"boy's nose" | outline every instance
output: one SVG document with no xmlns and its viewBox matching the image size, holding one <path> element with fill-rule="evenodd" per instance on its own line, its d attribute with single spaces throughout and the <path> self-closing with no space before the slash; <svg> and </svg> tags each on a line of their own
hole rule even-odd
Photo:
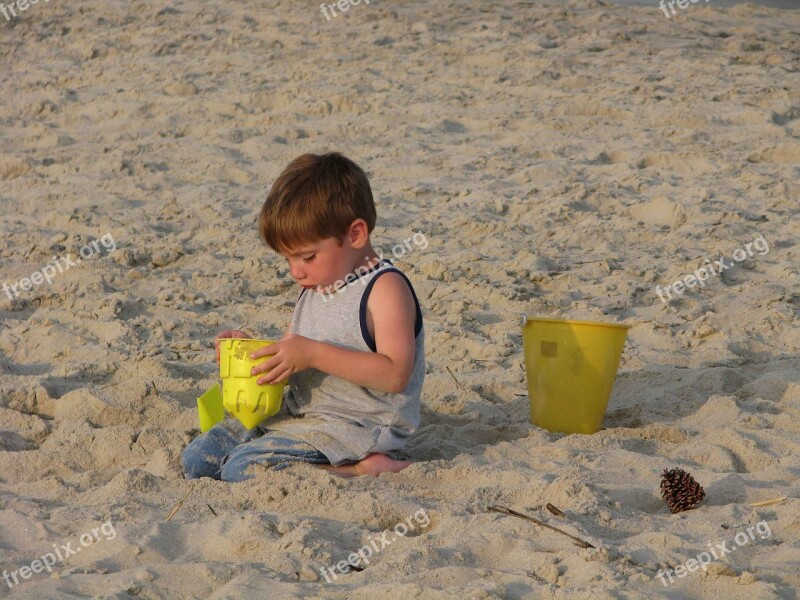
<svg viewBox="0 0 800 600">
<path fill-rule="evenodd" d="M 290 274 L 297 282 L 305 277 L 305 273 L 299 266 L 295 264 L 294 266 L 290 266 Z"/>
</svg>

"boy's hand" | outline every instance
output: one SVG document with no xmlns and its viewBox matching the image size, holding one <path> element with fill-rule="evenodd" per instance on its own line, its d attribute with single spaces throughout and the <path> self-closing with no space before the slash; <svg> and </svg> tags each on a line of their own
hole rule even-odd
<svg viewBox="0 0 800 600">
<path fill-rule="evenodd" d="M 291 375 L 312 367 L 314 351 L 318 342 L 296 334 L 288 334 L 279 341 L 263 348 L 258 349 L 251 353 L 251 358 L 259 358 L 272 355 L 268 360 L 258 365 L 252 369 L 251 374 L 255 375 L 267 371 L 271 371 L 257 380 L 257 384 L 275 384 L 284 381 Z"/>
<path fill-rule="evenodd" d="M 214 339 L 215 347 L 216 361 L 219 366 L 220 361 L 220 357 L 219 340 L 225 338 L 230 338 L 251 339 L 252 336 L 243 331 L 239 330 L 226 330 L 216 335 Z"/>
</svg>

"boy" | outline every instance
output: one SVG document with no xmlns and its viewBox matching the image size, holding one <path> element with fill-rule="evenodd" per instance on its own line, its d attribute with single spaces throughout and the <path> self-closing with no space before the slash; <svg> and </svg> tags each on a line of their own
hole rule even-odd
<svg viewBox="0 0 800 600">
<path fill-rule="evenodd" d="M 271 248 L 286 258 L 291 275 L 302 287 L 287 333 L 276 343 L 252 353 L 253 358 L 268 357 L 252 371 L 261 384 L 289 380 L 281 412 L 249 432 L 235 418 L 226 419 L 192 441 L 182 453 L 186 478 L 210 477 L 238 482 L 253 477 L 244 472 L 253 463 L 267 464 L 278 471 L 293 462 L 308 462 L 346 477 L 400 471 L 411 463 L 390 458 L 389 454 L 401 449 L 419 425 L 420 398 L 424 375 L 424 334 L 421 310 L 411 283 L 390 261 L 377 258 L 369 239 L 377 218 L 370 185 L 364 172 L 352 161 L 336 152 L 323 155 L 306 154 L 294 159 L 275 181 L 260 212 L 259 234 Z M 219 338 L 252 338 L 245 332 L 230 329 L 215 336 L 219 362 Z"/>
</svg>

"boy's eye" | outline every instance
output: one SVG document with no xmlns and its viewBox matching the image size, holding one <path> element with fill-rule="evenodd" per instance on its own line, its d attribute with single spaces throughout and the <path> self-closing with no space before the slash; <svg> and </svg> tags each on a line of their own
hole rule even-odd
<svg viewBox="0 0 800 600">
<path fill-rule="evenodd" d="M 312 261 L 311 260 L 315 257 L 315 254 L 311 254 L 310 256 L 306 257 L 303 258 L 303 261 L 307 263 Z"/>
</svg>

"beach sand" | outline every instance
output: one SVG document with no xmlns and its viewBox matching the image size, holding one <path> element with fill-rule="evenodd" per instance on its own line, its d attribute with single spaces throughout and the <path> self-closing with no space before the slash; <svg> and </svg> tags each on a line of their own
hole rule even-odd
<svg viewBox="0 0 800 600">
<path fill-rule="evenodd" d="M 11 587 L 0 581 L 0 596 L 15 598 L 727 598 L 795 598 L 800 584 L 800 346 L 798 278 L 800 127 L 800 13 L 746 4 L 724 9 L 700 2 L 668 20 L 657 7 L 626 7 L 597 2 L 369 2 L 326 21 L 316 3 L 41 1 L 8 23 L 0 15 L 0 131 L 1 283 L 16 284 L 108 234 L 114 243 L 26 291 L 0 294 L 0 570 L 17 573 L 62 544 L 81 549 Z M 427 365 L 422 424 L 407 451 L 414 464 L 400 474 L 345 480 L 305 465 L 238 483 L 183 479 L 179 455 L 198 430 L 195 398 L 218 380 L 211 340 L 222 329 L 246 325 L 264 339 L 282 335 L 298 292 L 284 261 L 258 241 L 255 218 L 273 179 L 298 153 L 340 150 L 366 168 L 380 214 L 373 244 L 408 274 L 423 304 Z M 530 425 L 520 326 L 524 314 L 632 324 L 602 432 L 588 436 L 551 433 Z M 770 247 L 664 304 L 655 291 L 740 248 L 760 235 Z M 660 473 L 677 465 L 689 470 L 706 489 L 706 501 L 696 509 L 673 516 L 659 496 Z M 658 575 L 764 521 L 769 528 L 718 560 L 665 584 Z M 320 574 L 389 529 L 391 541 L 355 571 L 328 581 Z M 494 503 L 524 512 L 592 543 L 594 550 L 527 521 L 487 511 Z M 391 532 L 422 509 L 431 521 L 401 537 Z M 429 245 L 394 255 L 393 247 L 417 232 Z M 788 500 L 762 508 L 748 503 L 781 496 Z M 565 511 L 562 519 L 543 509 L 548 502 Z"/>
</svg>

